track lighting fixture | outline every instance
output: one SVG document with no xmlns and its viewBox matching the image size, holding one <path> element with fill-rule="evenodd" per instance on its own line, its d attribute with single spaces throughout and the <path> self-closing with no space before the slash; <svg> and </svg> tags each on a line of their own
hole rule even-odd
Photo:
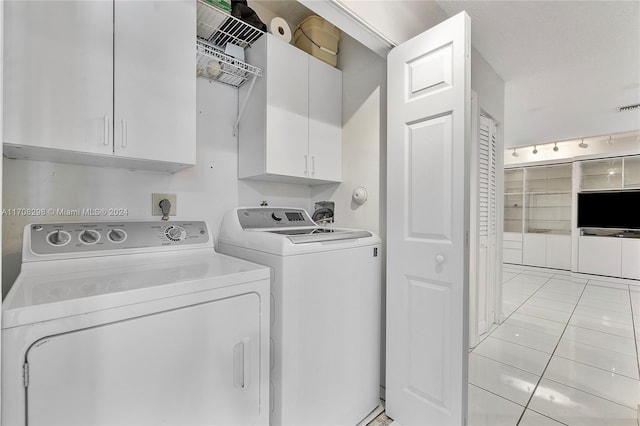
<svg viewBox="0 0 640 426">
<path fill-rule="evenodd" d="M 556 152 L 558 152 L 559 148 L 557 145 L 557 143 L 554 143 L 553 151 Z"/>
<path fill-rule="evenodd" d="M 516 157 L 520 156 L 519 155 L 516 150 L 516 148 L 514 148 L 513 151 L 512 156 Z"/>
<path fill-rule="evenodd" d="M 577 145 L 581 148 L 587 148 L 588 146 L 588 144 L 584 143 L 584 139 L 582 139 L 580 143 Z"/>
<path fill-rule="evenodd" d="M 611 145 L 615 142 L 613 141 L 611 136 L 610 135 L 607 141 L 606 140 L 607 145 Z"/>
<path fill-rule="evenodd" d="M 538 153 L 538 151 L 536 146 L 535 144 L 532 152 L 534 155 Z"/>
</svg>

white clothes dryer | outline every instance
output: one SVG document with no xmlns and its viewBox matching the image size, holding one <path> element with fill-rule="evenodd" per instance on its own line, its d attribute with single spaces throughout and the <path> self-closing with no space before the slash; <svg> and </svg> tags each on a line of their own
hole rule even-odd
<svg viewBox="0 0 640 426">
<path fill-rule="evenodd" d="M 107 222 L 101 223 L 30 224 L 24 230 L 22 270 L 3 304 L 2 341 L 2 425 L 229 425 L 269 425 L 269 339 L 269 269 L 214 252 L 212 237 L 204 222 Z"/>
<path fill-rule="evenodd" d="M 370 232 L 317 226 L 303 208 L 237 208 L 224 216 L 218 243 L 220 252 L 269 266 L 272 271 L 271 300 L 271 339 L 272 425 L 356 425 L 379 406 L 381 303 L 381 264 L 380 239 Z"/>
</svg>

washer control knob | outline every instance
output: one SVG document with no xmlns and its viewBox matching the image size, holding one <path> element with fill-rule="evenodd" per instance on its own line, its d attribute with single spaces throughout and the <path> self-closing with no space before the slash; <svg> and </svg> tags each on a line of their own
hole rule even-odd
<svg viewBox="0 0 640 426">
<path fill-rule="evenodd" d="M 282 217 L 277 215 L 274 211 L 271 216 L 273 220 L 276 220 L 274 221 L 278 222 L 282 221 Z"/>
<path fill-rule="evenodd" d="M 183 227 L 177 226 L 171 226 L 165 229 L 165 235 L 169 240 L 174 241 L 181 241 L 185 239 L 186 237 L 186 232 Z"/>
<path fill-rule="evenodd" d="M 49 243 L 55 246 L 62 246 L 68 243 L 71 239 L 70 234 L 65 231 L 58 230 L 48 234 L 47 239 Z"/>
<path fill-rule="evenodd" d="M 125 231 L 120 229 L 113 229 L 109 231 L 107 235 L 109 240 L 115 243 L 119 243 L 125 240 L 127 235 Z"/>
<path fill-rule="evenodd" d="M 88 244 L 95 244 L 100 239 L 100 235 L 97 231 L 93 230 L 83 230 L 79 236 L 81 242 Z"/>
</svg>

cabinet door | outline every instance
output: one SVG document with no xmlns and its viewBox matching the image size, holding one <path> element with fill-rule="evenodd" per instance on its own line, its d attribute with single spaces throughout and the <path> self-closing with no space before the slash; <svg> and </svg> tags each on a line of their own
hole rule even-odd
<svg viewBox="0 0 640 426">
<path fill-rule="evenodd" d="M 522 233 L 504 232 L 503 235 L 503 262 L 507 263 L 518 264 L 522 264 Z"/>
<path fill-rule="evenodd" d="M 332 67 L 313 57 L 309 57 L 309 148 L 310 164 L 309 177 L 317 179 L 336 181 L 341 181 L 342 125 L 342 71 Z"/>
<path fill-rule="evenodd" d="M 571 268 L 571 236 L 567 235 L 552 235 L 546 235 L 546 266 L 552 268 L 570 270 Z"/>
<path fill-rule="evenodd" d="M 194 46 L 196 35 L 196 3 L 192 0 L 115 2 L 114 35 L 114 98 L 115 134 L 114 151 L 117 156 L 189 164 L 195 164 L 195 133 L 196 107 L 195 92 L 196 78 L 195 74 L 196 54 Z"/>
<path fill-rule="evenodd" d="M 266 169 L 267 173 L 272 174 L 299 177 L 308 177 L 309 173 L 308 142 L 309 133 L 308 116 L 308 85 L 309 81 L 308 70 L 308 54 L 274 37 L 267 37 L 267 90 Z"/>
<path fill-rule="evenodd" d="M 113 1 L 13 1 L 4 3 L 4 143 L 104 154 L 112 154 L 112 145 L 109 137 L 112 114 L 113 70 Z"/>
<path fill-rule="evenodd" d="M 621 263 L 622 249 L 621 240 L 617 238 L 595 237 L 583 236 L 579 238 L 578 255 L 578 272 L 618 277 L 621 277 Z"/>
<path fill-rule="evenodd" d="M 526 233 L 523 236 L 523 264 L 533 266 L 546 266 L 546 234 Z"/>
<path fill-rule="evenodd" d="M 622 247 L 621 251 L 622 257 L 622 266 L 621 276 L 625 278 L 640 279 L 640 240 L 636 239 L 622 239 L 621 243 Z"/>
</svg>

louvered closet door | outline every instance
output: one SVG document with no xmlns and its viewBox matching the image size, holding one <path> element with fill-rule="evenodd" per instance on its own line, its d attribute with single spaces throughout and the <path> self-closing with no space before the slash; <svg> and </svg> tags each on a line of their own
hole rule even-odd
<svg viewBox="0 0 640 426">
<path fill-rule="evenodd" d="M 496 174 L 496 156 L 497 132 L 496 123 L 488 117 L 481 116 L 478 143 L 478 264 L 477 270 L 478 276 L 478 314 L 479 319 L 478 330 L 480 334 L 486 332 L 493 322 L 495 317 L 495 299 L 497 247 Z"/>
</svg>

